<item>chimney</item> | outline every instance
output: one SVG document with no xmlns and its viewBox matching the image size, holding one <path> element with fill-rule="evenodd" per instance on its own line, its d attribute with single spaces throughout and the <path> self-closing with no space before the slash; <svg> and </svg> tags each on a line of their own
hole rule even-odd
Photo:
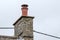
<svg viewBox="0 0 60 40">
<path fill-rule="evenodd" d="M 20 5 L 22 6 L 21 11 L 22 9 L 22 16 L 27 16 L 28 14 L 28 5 L 26 4 L 22 4 L 24 5 Z"/>
<path fill-rule="evenodd" d="M 15 27 L 14 26 L 15 36 L 18 36 L 19 38 L 19 36 L 23 38 L 25 40 L 33 40 L 33 21 L 34 17 L 30 16 L 27 16 L 28 10 L 28 5 L 27 4 L 23 4 L 21 10 L 22 8 L 22 16 L 13 24 Z"/>
</svg>

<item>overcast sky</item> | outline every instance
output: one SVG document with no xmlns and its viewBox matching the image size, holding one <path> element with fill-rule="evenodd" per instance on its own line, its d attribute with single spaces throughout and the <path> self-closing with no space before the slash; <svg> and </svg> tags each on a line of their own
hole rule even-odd
<svg viewBox="0 0 60 40">
<path fill-rule="evenodd" d="M 28 4 L 29 6 L 29 10 L 28 15 L 30 16 L 34 16 L 35 17 L 34 20 L 34 30 L 45 33 L 53 35 L 60 37 L 60 0 L 0 0 L 0 27 L 15 27 L 12 25 L 21 15 L 21 5 L 24 4 Z M 60 40 L 58 39 L 46 36 L 36 33 L 34 33 L 34 40 Z M 14 34 L 13 28 L 12 30 L 8 29 L 10 30 L 6 30 L 0 29 L 0 35 L 10 35 L 10 36 Z"/>
</svg>

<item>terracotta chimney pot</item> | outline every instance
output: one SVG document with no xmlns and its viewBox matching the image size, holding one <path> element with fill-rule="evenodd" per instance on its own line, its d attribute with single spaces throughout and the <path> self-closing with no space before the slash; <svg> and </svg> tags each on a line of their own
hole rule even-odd
<svg viewBox="0 0 60 40">
<path fill-rule="evenodd" d="M 27 4 L 23 4 L 21 9 L 22 11 L 22 16 L 27 16 L 28 14 L 28 5 Z"/>
</svg>

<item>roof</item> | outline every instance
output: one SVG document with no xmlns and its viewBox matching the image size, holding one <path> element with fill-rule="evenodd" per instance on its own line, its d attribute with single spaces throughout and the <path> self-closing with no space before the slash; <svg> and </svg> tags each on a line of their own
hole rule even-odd
<svg viewBox="0 0 60 40">
<path fill-rule="evenodd" d="M 0 37 L 7 38 L 17 39 L 19 37 L 15 36 L 6 36 L 0 35 Z"/>
</svg>

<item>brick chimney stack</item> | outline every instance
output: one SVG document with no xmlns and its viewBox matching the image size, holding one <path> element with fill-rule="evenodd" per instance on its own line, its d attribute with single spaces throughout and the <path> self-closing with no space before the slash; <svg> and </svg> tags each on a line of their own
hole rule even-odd
<svg viewBox="0 0 60 40">
<path fill-rule="evenodd" d="M 21 11 L 22 9 L 22 16 L 27 16 L 28 14 L 28 5 L 26 4 L 22 4 L 24 5 L 20 5 L 22 6 Z"/>
</svg>

